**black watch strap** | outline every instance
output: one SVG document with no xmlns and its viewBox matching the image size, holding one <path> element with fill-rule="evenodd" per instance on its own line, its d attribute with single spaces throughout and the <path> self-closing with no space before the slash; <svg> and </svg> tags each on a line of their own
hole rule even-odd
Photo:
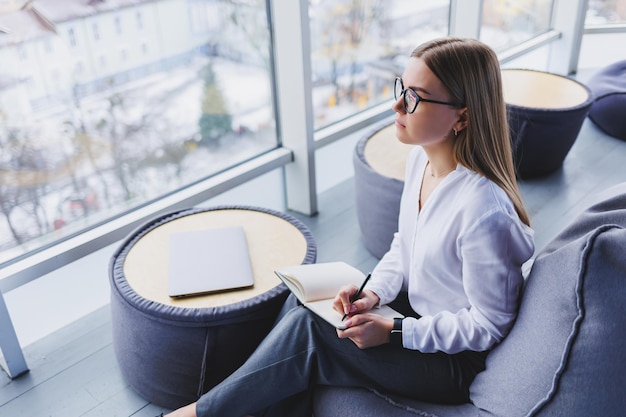
<svg viewBox="0 0 626 417">
<path fill-rule="evenodd" d="M 390 334 L 390 343 L 397 346 L 403 347 L 402 330 L 402 318 L 394 318 L 393 327 Z"/>
</svg>

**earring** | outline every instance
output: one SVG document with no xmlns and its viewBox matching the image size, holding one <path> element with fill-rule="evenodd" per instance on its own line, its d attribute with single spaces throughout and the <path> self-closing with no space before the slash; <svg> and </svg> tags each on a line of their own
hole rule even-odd
<svg viewBox="0 0 626 417">
<path fill-rule="evenodd" d="M 458 134 L 458 131 L 455 129 L 453 129 L 454 133 L 455 138 Z"/>
</svg>

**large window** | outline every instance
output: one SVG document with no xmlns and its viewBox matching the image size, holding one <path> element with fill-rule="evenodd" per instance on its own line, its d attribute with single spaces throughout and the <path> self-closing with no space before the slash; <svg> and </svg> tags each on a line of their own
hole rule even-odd
<svg viewBox="0 0 626 417">
<path fill-rule="evenodd" d="M 174 0 L 120 1 L 119 6 L 106 8 L 76 0 L 76 8 L 68 9 L 43 0 L 13 0 L 0 6 L 0 240 L 0 266 L 15 258 L 76 234 L 268 151 L 278 146 L 273 93 L 268 0 Z M 480 32 L 480 38 L 500 52 L 550 30 L 554 0 L 471 0 L 472 7 L 484 6 L 481 15 L 459 16 L 450 10 L 468 2 L 388 0 L 308 0 L 310 22 L 311 90 L 314 126 L 318 131 L 358 113 L 390 101 L 393 77 L 401 71 L 411 50 L 423 41 L 458 31 L 468 37 Z M 625 0 L 589 0 L 589 18 L 612 22 L 623 20 Z M 458 22 L 481 20 L 470 24 L 469 36 Z M 451 29 L 449 17 L 456 18 Z"/>
<path fill-rule="evenodd" d="M 0 215 L 0 264 L 63 239 L 276 147 L 277 140 L 270 59 L 270 40 L 266 0 L 189 0 L 128 2 L 115 10 L 98 7 L 98 2 L 83 2 L 71 9 L 35 0 L 31 2 L 17 1 L 0 10 Z"/>
<path fill-rule="evenodd" d="M 624 22 L 624 0 L 427 0 L 126 0 L 106 1 L 0 0 L 0 284 L 3 294 L 116 241 L 128 230 L 161 210 L 197 204 L 271 170 L 272 174 L 233 190 L 239 202 L 257 200 L 252 194 L 286 197 L 287 208 L 305 213 L 316 211 L 317 173 L 322 173 L 329 185 L 352 175 L 349 162 L 358 132 L 390 114 L 393 76 L 402 71 L 410 52 L 421 42 L 448 34 L 481 38 L 511 60 L 545 64 L 546 69 L 565 72 L 580 50 L 574 36 L 579 33 L 582 7 L 589 3 L 588 24 Z M 300 45 L 299 34 L 303 4 L 308 5 L 310 45 Z M 585 47 L 591 51 L 604 51 L 608 43 L 603 40 Z M 79 275 L 84 282 L 83 271 L 65 269 L 60 275 Z M 600 58 L 591 53 L 588 62 L 601 66 Z M 97 255 L 80 266 L 89 270 Z M 280 130 L 285 148 L 280 147 L 276 131 Z M 274 86 L 272 68 L 280 75 Z M 271 38 L 277 62 L 272 62 Z M 276 119 L 274 103 L 282 110 Z M 622 37 L 609 44 L 621 46 Z M 274 15 L 268 20 L 268 2 Z M 622 30 L 618 24 L 609 31 Z M 312 65 L 309 84 L 309 57 Z"/>
<path fill-rule="evenodd" d="M 482 23 L 480 31 L 480 40 L 486 43 L 499 52 L 528 40 L 549 30 L 552 16 L 553 0 L 483 0 L 483 6 Z"/>
<path fill-rule="evenodd" d="M 324 127 L 391 98 L 391 87 L 395 75 L 403 69 L 406 58 L 417 45 L 431 38 L 445 36 L 448 32 L 449 0 L 417 1 L 395 0 L 310 0 L 311 48 L 314 118 L 316 128 Z"/>
</svg>

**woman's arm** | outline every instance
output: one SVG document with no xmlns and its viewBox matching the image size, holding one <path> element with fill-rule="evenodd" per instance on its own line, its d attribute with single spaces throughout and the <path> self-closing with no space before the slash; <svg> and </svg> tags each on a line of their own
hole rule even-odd
<svg viewBox="0 0 626 417">
<path fill-rule="evenodd" d="M 522 264 L 532 255 L 534 248 L 532 234 L 515 218 L 503 211 L 495 211 L 486 213 L 460 237 L 459 242 L 462 262 L 463 288 L 469 303 L 468 307 L 455 312 L 444 311 L 417 319 L 405 319 L 403 323 L 404 346 L 426 352 L 444 351 L 450 354 L 465 350 L 483 351 L 491 348 L 508 333 L 516 317 L 523 283 Z"/>
</svg>

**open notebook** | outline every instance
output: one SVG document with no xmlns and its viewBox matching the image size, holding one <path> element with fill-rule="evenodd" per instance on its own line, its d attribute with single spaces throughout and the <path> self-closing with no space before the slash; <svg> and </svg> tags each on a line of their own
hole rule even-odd
<svg viewBox="0 0 626 417">
<path fill-rule="evenodd" d="M 169 297 L 182 297 L 251 287 L 254 283 L 245 233 L 242 227 L 238 226 L 177 233 L 170 235 L 169 248 Z"/>
</svg>

